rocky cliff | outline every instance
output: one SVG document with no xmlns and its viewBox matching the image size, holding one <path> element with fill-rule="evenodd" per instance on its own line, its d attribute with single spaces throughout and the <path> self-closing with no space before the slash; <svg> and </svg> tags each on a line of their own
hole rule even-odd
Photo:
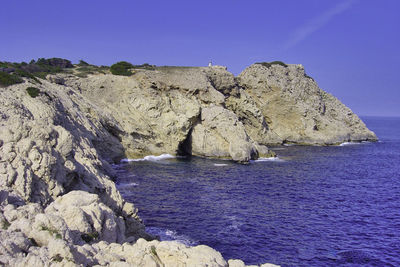
<svg viewBox="0 0 400 267">
<path fill-rule="evenodd" d="M 273 155 L 269 150 L 250 138 L 242 121 L 235 113 L 226 106 L 227 98 L 239 98 L 239 87 L 235 77 L 222 67 L 203 68 L 177 67 L 162 67 L 155 70 L 138 70 L 130 77 L 117 76 L 109 74 L 103 75 L 93 75 L 83 79 L 72 75 L 64 77 L 67 86 L 79 92 L 92 103 L 109 114 L 116 120 L 117 124 L 113 131 L 116 137 L 120 139 L 127 157 L 141 157 L 145 155 L 167 153 L 175 155 L 179 154 L 232 159 L 241 162 L 246 162 L 251 159 L 257 158 L 260 154 L 264 156 Z"/>
<path fill-rule="evenodd" d="M 311 77 L 307 76 L 302 65 L 264 64 L 253 64 L 242 72 L 238 77 L 239 84 L 254 102 L 256 107 L 260 110 L 268 126 L 267 135 L 251 134 L 252 138 L 264 144 L 285 143 L 333 145 L 348 141 L 374 141 L 378 139 L 353 112 L 332 95 L 320 89 L 317 84 Z"/>
<path fill-rule="evenodd" d="M 287 66 L 254 64 L 235 77 L 223 67 L 160 67 L 150 70 L 135 70 L 132 76 L 116 76 L 107 72 L 78 75 L 75 70 L 55 75 L 47 75 L 47 79 L 25 78 L 21 83 L 0 89 L 0 252 L 0 263 L 7 265 L 25 266 L 64 265 L 81 265 L 190 266 L 197 263 L 201 266 L 244 266 L 242 261 L 225 261 L 219 253 L 205 246 L 189 248 L 175 242 L 145 241 L 152 239 L 146 232 L 133 204 L 123 200 L 113 181 L 114 174 L 111 164 L 123 158 L 163 153 L 232 159 L 244 163 L 252 159 L 275 155 L 265 145 L 290 142 L 305 144 L 334 144 L 346 141 L 376 140 L 376 136 L 365 127 L 361 120 L 335 98 L 320 89 L 312 79 L 306 76 L 302 67 L 298 65 Z"/>
</svg>

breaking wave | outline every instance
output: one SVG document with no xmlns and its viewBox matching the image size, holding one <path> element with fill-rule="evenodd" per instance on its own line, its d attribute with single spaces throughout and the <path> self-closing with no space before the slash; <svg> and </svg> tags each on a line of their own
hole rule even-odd
<svg viewBox="0 0 400 267">
<path fill-rule="evenodd" d="M 181 243 L 187 246 L 193 246 L 198 245 L 198 242 L 197 242 L 193 240 L 189 237 L 188 236 L 179 234 L 175 231 L 174 230 L 164 229 L 156 227 L 146 227 L 146 232 L 152 235 L 159 237 L 161 241 L 176 241 Z"/>
<path fill-rule="evenodd" d="M 175 156 L 168 154 L 163 154 L 158 156 L 151 155 L 143 157 L 145 158 L 137 159 L 122 159 L 121 162 L 130 162 L 147 161 L 153 161 L 153 162 L 176 158 Z"/>
<path fill-rule="evenodd" d="M 277 162 L 282 162 L 286 161 L 278 157 L 269 157 L 267 158 L 259 158 L 256 160 L 250 161 L 253 162 L 266 162 L 270 161 Z"/>
<path fill-rule="evenodd" d="M 358 145 L 362 143 L 360 142 L 344 142 L 338 145 L 341 146 L 345 146 L 354 145 Z"/>
</svg>

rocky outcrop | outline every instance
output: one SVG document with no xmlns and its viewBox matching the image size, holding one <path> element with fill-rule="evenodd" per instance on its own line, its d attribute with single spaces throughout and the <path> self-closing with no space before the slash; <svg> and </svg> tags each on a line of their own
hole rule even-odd
<svg viewBox="0 0 400 267">
<path fill-rule="evenodd" d="M 18 266 L 78 265 L 155 266 L 245 266 L 241 260 L 224 261 L 220 253 L 206 246 L 188 247 L 176 242 L 145 241 L 153 239 L 145 231 L 134 204 L 125 201 L 117 190 L 113 181 L 114 171 L 109 164 L 125 158 L 167 153 L 231 159 L 244 163 L 259 157 L 269 157 L 274 155 L 265 145 L 288 142 L 306 144 L 333 144 L 345 141 L 376 140 L 376 136 L 366 128 L 360 119 L 334 97 L 321 90 L 312 79 L 306 76 L 300 65 L 268 65 L 254 64 L 235 77 L 223 67 L 159 67 L 152 70 L 136 70 L 131 77 L 115 76 L 108 73 L 89 74 L 79 78 L 71 72 L 48 76 L 46 81 L 35 79 L 1 89 L 0 110 L 0 264 Z M 27 93 L 27 87 L 37 87 L 38 96 Z"/>
<path fill-rule="evenodd" d="M 194 126 L 191 135 L 191 140 L 192 154 L 195 155 L 207 157 L 229 158 L 241 162 L 246 162 L 256 157 L 257 151 L 255 145 L 251 143 L 243 125 L 234 113 L 220 106 L 211 106 L 202 109 L 201 118 L 201 122 Z"/>
<path fill-rule="evenodd" d="M 220 253 L 209 247 L 202 245 L 194 247 L 188 247 L 178 242 L 138 239 L 135 243 L 122 242 L 124 234 L 124 225 L 122 217 L 116 217 L 113 211 L 103 204 L 97 195 L 81 191 L 72 191 L 58 198 L 44 210 L 39 204 L 33 203 L 23 205 L 5 191 L 0 191 L 4 196 L 0 205 L 0 264 L 8 266 L 47 266 L 51 265 L 64 266 L 169 266 L 245 266 L 241 260 L 231 260 L 227 263 Z"/>
<path fill-rule="evenodd" d="M 241 99 L 240 89 L 235 77 L 224 68 L 216 66 L 211 68 L 169 67 L 161 67 L 154 70 L 137 70 L 133 76 L 127 77 L 108 75 L 95 75 L 82 79 L 72 76 L 66 77 L 65 84 L 79 91 L 93 103 L 113 116 L 120 128 L 116 133 L 120 139 L 128 157 L 141 157 L 151 154 L 159 155 L 165 153 L 227 158 L 240 162 L 247 162 L 258 157 L 257 140 L 250 139 L 237 113 L 231 111 L 227 103 L 227 99 Z M 262 121 L 261 112 L 258 111 L 256 120 Z"/>
<path fill-rule="evenodd" d="M 103 203 L 119 216 L 123 217 L 127 232 L 134 233 L 135 238 L 148 236 L 144 231 L 144 227 L 138 219 L 135 210 L 127 212 L 125 207 L 129 205 L 124 201 L 110 177 L 113 173 L 109 163 L 105 160 L 113 155 L 123 155 L 123 149 L 117 138 L 112 135 L 104 125 L 111 125 L 115 123 L 112 118 L 92 105 L 74 91 L 62 86 L 43 81 L 39 88 L 41 92 L 39 96 L 34 98 L 30 97 L 25 90 L 28 84 L 21 84 L 2 89 L 0 101 L 0 188 L 6 188 L 20 197 L 21 201 L 37 203 L 45 208 L 58 197 L 73 190 L 80 190 L 97 194 Z"/>
<path fill-rule="evenodd" d="M 351 110 L 330 94 L 320 89 L 314 80 L 306 75 L 302 65 L 288 65 L 284 66 L 278 64 L 270 65 L 254 64 L 247 68 L 238 76 L 239 84 L 253 100 L 256 106 L 261 112 L 268 126 L 267 136 L 255 131 L 249 133 L 252 138 L 264 144 L 283 143 L 315 144 L 328 145 L 349 141 L 377 140 L 376 136 L 365 125 Z"/>
<path fill-rule="evenodd" d="M 202 123 L 202 113 L 207 130 L 223 139 L 224 145 L 222 151 L 229 157 L 239 161 L 251 159 L 256 149 L 267 149 L 251 141 L 236 115 L 223 107 L 226 96 L 210 85 L 208 70 L 201 71 L 198 92 L 191 92 L 190 82 L 198 76 L 197 70 L 187 70 L 195 76 L 187 80 L 176 77 L 180 87 L 167 83 L 171 75 L 168 68 L 163 75 L 145 71 L 135 74 L 135 79 L 108 75 L 93 75 L 86 78 L 78 78 L 70 74 L 52 75 L 38 83 L 27 82 L 3 88 L 1 92 L 0 107 L 0 264 L 16 266 L 77 265 L 178 266 L 192 266 L 196 264 L 203 266 L 229 266 L 218 252 L 205 246 L 191 248 L 175 242 L 145 241 L 153 238 L 145 232 L 134 205 L 123 200 L 112 179 L 114 173 L 109 164 L 127 156 L 161 152 L 188 153 L 193 145 L 188 143 L 195 126 Z M 229 143 L 242 142 L 248 151 L 244 154 Z M 222 81 L 213 81 L 226 94 L 234 88 L 224 86 Z M 39 96 L 31 96 L 26 92 L 26 87 L 37 87 Z M 151 75 L 161 75 L 154 83 Z M 219 122 L 224 126 L 216 131 Z"/>
<path fill-rule="evenodd" d="M 128 157 L 141 157 L 151 154 L 190 154 L 200 156 L 230 158 L 243 163 L 262 154 L 271 156 L 271 152 L 263 153 L 257 149 L 262 145 L 289 143 L 329 145 L 349 141 L 376 140 L 376 136 L 370 131 L 354 113 L 334 97 L 320 89 L 312 78 L 308 77 L 300 65 L 268 65 L 254 64 L 245 70 L 236 78 L 223 67 L 159 67 L 154 70 L 138 70 L 130 77 L 125 77 L 110 75 L 91 75 L 83 79 L 71 75 L 65 78 L 66 85 L 80 91 L 89 101 L 112 116 L 118 124 L 112 131 L 120 140 Z M 214 126 L 210 126 L 209 116 L 203 117 L 211 111 L 219 110 L 219 116 L 212 118 Z M 228 147 L 235 138 L 236 147 Z"/>
</svg>

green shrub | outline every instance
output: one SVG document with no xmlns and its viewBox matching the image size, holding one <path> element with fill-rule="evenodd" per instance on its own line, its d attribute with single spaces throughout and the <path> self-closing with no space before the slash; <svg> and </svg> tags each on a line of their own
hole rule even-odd
<svg viewBox="0 0 400 267">
<path fill-rule="evenodd" d="M 304 75 L 305 77 L 310 79 L 314 81 L 315 81 L 313 78 L 305 73 Z"/>
<path fill-rule="evenodd" d="M 37 97 L 39 95 L 40 91 L 38 88 L 34 87 L 27 87 L 26 90 L 29 95 L 33 98 Z"/>
<path fill-rule="evenodd" d="M 269 63 L 272 65 L 280 65 L 284 67 L 288 67 L 288 65 L 281 61 L 274 61 Z"/>
<path fill-rule="evenodd" d="M 35 240 L 36 239 L 30 238 L 29 237 L 29 241 L 30 241 L 32 246 L 38 247 L 39 246 Z"/>
<path fill-rule="evenodd" d="M 82 60 L 79 60 L 78 66 L 89 66 L 90 64 Z"/>
<path fill-rule="evenodd" d="M 155 70 L 156 66 L 155 65 L 151 65 L 147 63 L 143 63 L 145 64 L 137 65 L 133 65 L 133 68 L 136 69 L 142 69 L 151 70 Z"/>
<path fill-rule="evenodd" d="M 23 81 L 23 79 L 18 76 L 14 74 L 9 74 L 5 72 L 1 72 L 0 70 L 0 86 L 9 86 L 15 84 L 22 83 Z"/>
<path fill-rule="evenodd" d="M 72 68 L 73 66 L 70 60 L 59 58 L 51 58 L 47 59 L 43 58 L 39 58 L 36 63 L 36 65 L 42 66 L 45 67 L 56 68 L 60 69 L 67 68 Z"/>
<path fill-rule="evenodd" d="M 9 65 L 7 62 L 0 62 L 0 68 L 7 68 Z"/>
<path fill-rule="evenodd" d="M 41 228 L 42 231 L 48 231 L 51 235 L 55 236 L 56 239 L 61 239 L 62 237 L 60 233 L 59 234 L 58 230 L 51 228 L 50 228 L 46 226 L 42 225 Z M 31 88 L 33 88 L 32 86 Z M 37 89 L 36 87 L 35 89 Z"/>
<path fill-rule="evenodd" d="M 7 221 L 5 219 L 2 223 L 2 228 L 3 230 L 7 230 L 11 224 Z"/>
<path fill-rule="evenodd" d="M 46 72 L 35 72 L 34 75 L 35 76 L 42 79 L 46 79 L 46 76 L 50 73 Z"/>
<path fill-rule="evenodd" d="M 129 76 L 133 74 L 132 73 L 130 70 L 134 66 L 130 63 L 125 61 L 121 61 L 112 65 L 110 68 L 111 73 L 115 75 Z"/>
<path fill-rule="evenodd" d="M 19 69 L 18 68 L 15 72 L 15 74 L 19 76 L 20 77 L 24 77 L 29 78 L 40 84 L 42 83 L 32 74 L 23 70 Z"/>
<path fill-rule="evenodd" d="M 63 261 L 63 257 L 59 254 L 57 254 L 53 256 L 52 259 L 53 261 L 58 262 L 62 262 Z"/>
<path fill-rule="evenodd" d="M 281 61 L 274 61 L 270 62 L 259 62 L 254 64 L 259 64 L 268 68 L 272 66 L 273 65 L 280 65 L 284 67 L 288 67 L 288 65 Z"/>
<path fill-rule="evenodd" d="M 89 233 L 85 233 L 81 235 L 82 240 L 83 240 L 87 243 L 89 243 L 94 240 L 98 239 L 99 235 L 99 233 L 97 232 L 93 232 Z"/>
<path fill-rule="evenodd" d="M 258 64 L 268 68 L 271 67 L 271 64 L 267 62 L 258 62 L 254 64 Z"/>
</svg>

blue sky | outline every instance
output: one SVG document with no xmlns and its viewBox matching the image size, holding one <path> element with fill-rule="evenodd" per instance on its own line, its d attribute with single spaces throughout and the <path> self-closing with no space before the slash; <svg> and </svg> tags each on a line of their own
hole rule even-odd
<svg viewBox="0 0 400 267">
<path fill-rule="evenodd" d="M 400 74 L 400 1 L 396 0 L 249 0 L 213 0 L 191 1 L 185 0 L 155 1 L 139 1 L 117 0 L 112 1 L 15 0 L 3 1 L 0 11 L 0 22 L 2 26 L 0 41 L 0 61 L 28 61 L 42 57 L 64 57 L 76 62 L 80 59 L 99 65 L 110 65 L 122 59 L 136 64 L 147 63 L 159 65 L 185 65 L 198 66 L 207 65 L 210 59 L 216 64 L 227 66 L 230 71 L 237 74 L 254 62 L 279 60 L 289 63 L 303 64 L 308 75 L 313 76 L 322 89 L 332 93 L 359 115 L 400 116 L 400 87 L 398 81 Z"/>
</svg>

